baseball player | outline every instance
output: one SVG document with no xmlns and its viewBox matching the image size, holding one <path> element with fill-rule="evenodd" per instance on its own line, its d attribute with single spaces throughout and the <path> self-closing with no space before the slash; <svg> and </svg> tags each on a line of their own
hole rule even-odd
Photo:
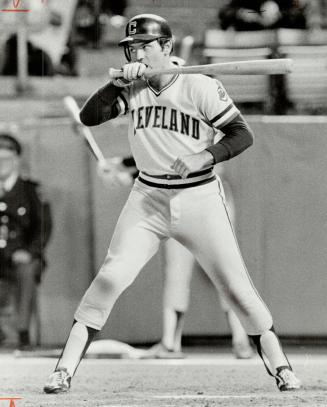
<svg viewBox="0 0 327 407">
<path fill-rule="evenodd" d="M 146 69 L 174 67 L 169 57 L 173 49 L 172 32 L 166 20 L 156 15 L 144 14 L 133 17 L 127 24 L 126 37 L 119 43 L 124 49 L 127 62 L 122 68 L 122 78 L 110 81 L 91 95 L 81 110 L 80 119 L 87 126 L 99 125 L 120 115 L 129 114 L 129 140 L 132 152 L 140 172 L 117 222 L 104 263 L 83 297 L 76 311 L 73 325 L 65 346 L 53 373 L 49 377 L 44 387 L 45 393 L 61 393 L 69 390 L 72 377 L 95 334 L 101 330 L 121 293 L 132 283 L 148 260 L 158 251 L 160 243 L 169 238 L 174 238 L 191 252 L 236 313 L 247 333 L 253 339 L 270 375 L 274 377 L 281 391 L 298 389 L 301 385 L 291 367 L 274 330 L 272 316 L 252 283 L 243 260 L 227 213 L 220 179 L 213 171 L 213 166 L 217 163 L 233 158 L 253 144 L 253 134 L 243 117 L 218 80 L 199 74 L 184 75 L 174 74 L 156 75 L 147 80 L 143 76 Z M 218 131 L 222 138 L 217 142 L 213 142 Z"/>
</svg>

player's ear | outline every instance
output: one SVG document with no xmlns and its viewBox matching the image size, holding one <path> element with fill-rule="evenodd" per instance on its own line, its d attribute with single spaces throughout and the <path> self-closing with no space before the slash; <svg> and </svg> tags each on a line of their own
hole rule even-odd
<svg viewBox="0 0 327 407">
<path fill-rule="evenodd" d="M 165 39 L 161 46 L 162 46 L 163 51 L 165 55 L 170 55 L 172 51 L 173 47 L 172 40 L 170 39 Z"/>
</svg>

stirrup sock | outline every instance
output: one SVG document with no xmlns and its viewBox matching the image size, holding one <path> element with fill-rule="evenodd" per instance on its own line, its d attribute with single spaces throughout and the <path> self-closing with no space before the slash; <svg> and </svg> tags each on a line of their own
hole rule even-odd
<svg viewBox="0 0 327 407">
<path fill-rule="evenodd" d="M 255 345 L 258 353 L 263 362 L 267 372 L 270 376 L 275 377 L 275 375 L 271 372 L 265 359 L 262 350 L 262 348 L 260 340 L 262 335 L 249 335 L 249 338 L 251 338 Z M 273 326 L 268 330 L 274 333 L 277 339 L 281 350 L 291 370 L 292 370 L 291 366 L 287 357 L 285 353 L 284 352 L 279 339 L 275 332 L 275 330 Z"/>
<path fill-rule="evenodd" d="M 75 373 L 78 367 L 88 348 L 90 344 L 93 340 L 96 335 L 99 331 L 99 330 L 94 329 L 82 324 L 81 324 L 86 330 L 86 335 L 87 335 L 86 339 L 85 344 L 79 356 L 78 357 L 76 365 L 73 370 L 71 374 L 72 377 Z M 75 324 L 79 322 L 75 320 L 74 321 L 72 325 L 71 331 L 68 337 L 64 347 L 58 360 L 55 370 L 57 370 L 58 366 L 59 366 L 64 354 L 66 348 L 68 343 L 73 329 Z"/>
</svg>

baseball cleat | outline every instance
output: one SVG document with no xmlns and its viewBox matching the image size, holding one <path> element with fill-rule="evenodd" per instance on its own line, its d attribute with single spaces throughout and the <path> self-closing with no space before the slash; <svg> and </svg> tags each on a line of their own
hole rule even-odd
<svg viewBox="0 0 327 407">
<path fill-rule="evenodd" d="M 160 343 L 154 345 L 149 349 L 142 354 L 141 359 L 181 359 L 185 358 L 185 356 L 182 351 L 177 351 L 167 348 L 164 344 Z"/>
<path fill-rule="evenodd" d="M 241 342 L 233 344 L 232 349 L 232 351 L 234 355 L 237 359 L 248 359 L 252 358 L 254 353 L 252 348 L 250 344 L 246 342 Z"/>
<path fill-rule="evenodd" d="M 45 393 L 51 394 L 56 394 L 61 393 L 68 392 L 70 388 L 71 377 L 65 368 L 61 368 L 52 373 L 48 378 L 48 379 L 43 389 Z"/>
<path fill-rule="evenodd" d="M 276 382 L 278 387 L 280 391 L 288 391 L 297 390 L 301 388 L 301 381 L 297 378 L 292 370 L 289 366 L 282 366 L 277 368 L 277 372 L 275 376 Z"/>
</svg>

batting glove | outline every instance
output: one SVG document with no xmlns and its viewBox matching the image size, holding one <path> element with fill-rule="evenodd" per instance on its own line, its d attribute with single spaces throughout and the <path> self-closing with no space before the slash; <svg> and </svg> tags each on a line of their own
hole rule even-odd
<svg viewBox="0 0 327 407">
<path fill-rule="evenodd" d="M 134 63 L 125 64 L 122 69 L 123 69 L 123 77 L 125 80 L 132 81 L 138 79 L 140 79 L 143 75 L 147 67 L 145 64 L 138 62 L 132 62 Z"/>
</svg>

